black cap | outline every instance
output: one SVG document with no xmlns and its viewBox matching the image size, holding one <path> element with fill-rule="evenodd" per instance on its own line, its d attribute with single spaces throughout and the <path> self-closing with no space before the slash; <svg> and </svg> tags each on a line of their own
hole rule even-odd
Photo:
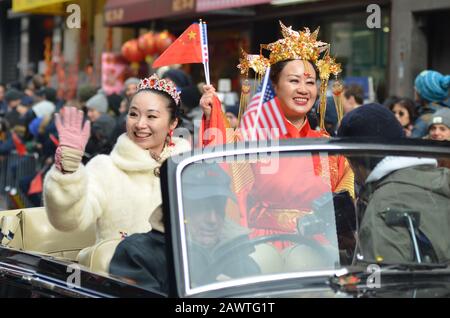
<svg viewBox="0 0 450 318">
<path fill-rule="evenodd" d="M 57 93 L 56 90 L 50 87 L 41 87 L 35 94 L 38 96 L 45 97 L 45 99 L 54 103 L 56 102 Z"/>
<path fill-rule="evenodd" d="M 24 94 L 16 89 L 12 88 L 14 89 L 9 89 L 5 94 L 4 98 L 6 102 L 14 101 L 17 100 L 21 100 Z"/>
<path fill-rule="evenodd" d="M 358 107 L 345 115 L 342 120 L 337 135 L 340 137 L 370 137 L 399 138 L 404 137 L 404 132 L 402 126 L 391 111 L 382 105 L 374 103 L 363 105 Z"/>
<path fill-rule="evenodd" d="M 191 164 L 190 166 L 186 167 L 182 174 L 183 197 L 187 199 L 196 200 L 217 196 L 223 196 L 234 199 L 236 198 L 230 188 L 230 178 L 224 170 L 216 164 L 199 164 Z"/>
<path fill-rule="evenodd" d="M 184 71 L 177 69 L 168 69 L 162 76 L 163 79 L 167 78 L 174 82 L 177 87 L 177 88 L 181 89 L 192 85 L 192 81 L 189 75 L 187 75 Z"/>
<path fill-rule="evenodd" d="M 23 95 L 21 99 L 21 104 L 24 106 L 30 106 L 34 103 L 33 99 L 29 96 L 27 95 Z"/>
<path fill-rule="evenodd" d="M 238 117 L 239 113 L 239 106 L 235 105 L 231 106 L 227 106 L 226 109 L 226 113 L 231 113 L 236 117 Z"/>
</svg>

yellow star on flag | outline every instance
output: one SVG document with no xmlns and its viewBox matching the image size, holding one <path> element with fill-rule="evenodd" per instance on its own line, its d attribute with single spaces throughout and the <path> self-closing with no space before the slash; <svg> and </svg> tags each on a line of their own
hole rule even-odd
<svg viewBox="0 0 450 318">
<path fill-rule="evenodd" d="M 190 31 L 188 34 L 189 40 L 192 40 L 196 38 L 196 33 L 194 31 Z"/>
</svg>

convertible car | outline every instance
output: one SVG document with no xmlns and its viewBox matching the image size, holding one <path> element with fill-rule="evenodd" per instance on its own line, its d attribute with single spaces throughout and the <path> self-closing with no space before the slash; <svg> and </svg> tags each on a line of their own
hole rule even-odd
<svg viewBox="0 0 450 318">
<path fill-rule="evenodd" d="M 0 297 L 179 297 L 184 298 L 209 297 L 213 298 L 240 297 L 446 297 L 450 296 L 450 251 L 442 241 L 450 242 L 450 206 L 439 206 L 439 199 L 450 200 L 450 184 L 438 180 L 449 180 L 450 148 L 448 143 L 417 140 L 388 141 L 384 140 L 329 140 L 302 139 L 239 144 L 193 151 L 169 159 L 161 168 L 162 208 L 165 231 L 170 288 L 168 292 L 146 288 L 133 278 L 110 275 L 109 264 L 120 239 L 95 242 L 95 224 L 85 231 L 61 232 L 51 226 L 43 207 L 0 212 Z M 413 161 L 440 177 L 429 179 L 418 176 L 410 192 L 402 191 L 402 181 L 390 186 L 389 199 L 381 200 L 386 208 L 375 215 L 379 230 L 369 235 L 363 231 L 368 216 L 357 212 L 363 198 L 358 197 L 363 190 L 356 184 L 354 196 L 352 180 L 346 187 L 335 186 L 339 171 L 333 168 L 343 157 L 359 161 L 357 175 L 369 175 L 375 164 L 388 158 L 393 165 L 378 179 L 384 182 L 389 174 L 404 167 L 399 163 Z M 371 243 L 382 236 L 394 252 L 381 255 L 368 251 Z M 427 220 L 431 212 L 442 216 L 437 224 Z M 433 238 L 426 237 L 429 230 Z M 437 193 L 438 201 L 431 193 Z M 441 238 L 437 244 L 434 237 Z"/>
</svg>

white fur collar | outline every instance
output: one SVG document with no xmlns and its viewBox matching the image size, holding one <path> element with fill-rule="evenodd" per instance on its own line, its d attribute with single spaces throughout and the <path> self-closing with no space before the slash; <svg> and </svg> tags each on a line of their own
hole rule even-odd
<svg viewBox="0 0 450 318">
<path fill-rule="evenodd" d="M 124 133 L 118 139 L 110 155 L 112 160 L 120 169 L 128 171 L 143 171 L 152 170 L 157 167 L 161 166 L 161 163 L 153 159 L 148 151 L 141 148 L 137 145 Z M 171 147 L 166 146 L 161 154 L 162 161 L 166 160 L 169 157 L 174 154 L 183 152 L 191 149 L 189 142 L 181 138 L 175 137 L 172 139 L 175 145 Z"/>
<path fill-rule="evenodd" d="M 410 157 L 392 156 L 388 156 L 378 163 L 372 172 L 371 172 L 366 180 L 366 183 L 377 181 L 392 172 L 404 168 L 422 165 L 430 165 L 437 166 L 437 160 L 433 159 L 426 158 Z"/>
</svg>

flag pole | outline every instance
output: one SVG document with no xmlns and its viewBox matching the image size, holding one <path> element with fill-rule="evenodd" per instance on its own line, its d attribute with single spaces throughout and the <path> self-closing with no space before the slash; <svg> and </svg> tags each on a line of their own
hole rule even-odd
<svg viewBox="0 0 450 318">
<path fill-rule="evenodd" d="M 270 67 L 269 65 L 266 69 L 265 76 L 264 74 L 263 84 L 257 110 L 255 119 L 255 123 L 253 127 L 253 130 L 251 136 L 253 140 L 256 140 L 256 136 L 255 135 L 257 127 L 259 124 L 259 122 L 258 122 L 262 108 L 262 106 L 266 89 L 267 87 L 268 80 L 269 80 Z"/>
<path fill-rule="evenodd" d="M 208 42 L 207 33 L 207 27 L 205 22 L 204 22 L 200 19 L 199 21 L 200 31 L 202 54 L 202 59 L 204 68 L 206 84 L 210 85 L 209 63 L 209 61 Z"/>
</svg>

